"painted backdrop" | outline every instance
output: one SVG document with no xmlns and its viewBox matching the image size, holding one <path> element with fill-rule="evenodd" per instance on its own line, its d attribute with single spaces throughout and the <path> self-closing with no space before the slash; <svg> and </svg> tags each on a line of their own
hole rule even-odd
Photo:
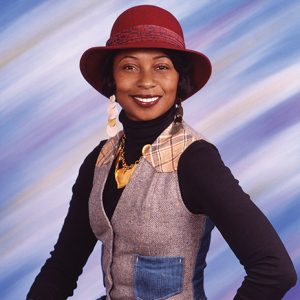
<svg viewBox="0 0 300 300">
<path fill-rule="evenodd" d="M 118 14 L 128 7 L 143 3 L 156 4 L 166 8 L 176 15 L 182 24 L 188 47 L 204 52 L 211 58 L 213 65 L 213 75 L 207 86 L 184 104 L 186 120 L 218 147 L 226 164 L 230 167 L 244 189 L 269 218 L 287 247 L 299 274 L 300 270 L 300 201 L 300 29 L 300 2 L 291 0 L 187 0 L 134 1 L 80 0 L 43 1 L 33 0 L 0 0 L 0 97 L 1 109 L 0 126 L 1 130 L 0 173 L 1 200 L 0 205 L 0 298 L 7 300 L 23 299 L 39 269 L 47 257 L 55 242 L 67 211 L 72 186 L 83 158 L 100 140 L 105 138 L 106 101 L 84 81 L 79 71 L 78 63 L 83 51 L 91 46 L 103 45 L 108 37 L 111 24 Z M 243 269 L 219 233 L 215 230 L 207 264 L 205 284 L 209 300 L 231 300 L 244 275 Z M 78 283 L 78 287 L 72 299 L 96 299 L 103 291 L 100 264 L 100 249 L 99 244 L 90 258 Z M 299 284 L 284 297 L 289 300 L 299 299 L 300 289 Z"/>
</svg>

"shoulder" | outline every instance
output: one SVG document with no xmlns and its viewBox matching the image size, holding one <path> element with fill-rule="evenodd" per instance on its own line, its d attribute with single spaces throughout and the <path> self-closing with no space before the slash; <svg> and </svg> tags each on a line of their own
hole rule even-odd
<svg viewBox="0 0 300 300">
<path fill-rule="evenodd" d="M 85 158 L 81 166 L 81 168 L 87 165 L 91 165 L 95 166 L 97 160 L 100 152 L 101 152 L 102 149 L 107 140 L 102 140 Z"/>
<path fill-rule="evenodd" d="M 187 147 L 179 160 L 178 169 L 178 175 L 182 185 L 188 185 L 190 189 L 191 187 L 199 189 L 201 186 L 202 192 L 209 192 L 210 195 L 216 191 L 220 191 L 222 187 L 235 186 L 238 182 L 234 177 L 230 170 L 224 163 L 216 146 L 205 140 L 201 139 L 194 142 Z"/>
<path fill-rule="evenodd" d="M 173 172 L 178 170 L 178 164 L 181 157 L 190 146 L 193 143 L 198 140 L 204 139 L 204 137 L 187 124 L 183 122 L 179 124 L 173 122 L 168 126 L 150 146 L 144 151 L 143 155 L 146 160 L 159 172 Z"/>
<path fill-rule="evenodd" d="M 78 176 L 75 185 L 74 184 L 73 189 L 77 186 L 83 184 L 85 185 L 88 182 L 92 183 L 93 179 L 94 172 L 97 160 L 100 152 L 107 140 L 103 140 L 86 156 L 83 162 L 80 167 Z"/>
<path fill-rule="evenodd" d="M 206 165 L 214 163 L 219 163 L 223 164 L 220 154 L 216 146 L 209 142 L 203 139 L 199 139 L 190 144 L 185 150 L 182 155 L 179 161 L 179 168 L 181 167 L 180 166 L 193 164 L 196 161 L 198 165 L 201 164 Z"/>
</svg>

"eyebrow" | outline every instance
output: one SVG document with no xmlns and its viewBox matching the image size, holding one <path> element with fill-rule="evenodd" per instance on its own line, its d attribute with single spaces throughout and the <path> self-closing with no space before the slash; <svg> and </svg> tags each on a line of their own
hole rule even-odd
<svg viewBox="0 0 300 300">
<path fill-rule="evenodd" d="M 118 61 L 120 62 L 125 59 L 128 58 L 135 59 L 133 60 L 138 60 L 138 58 L 134 56 L 127 55 L 123 57 Z M 162 58 L 166 58 L 171 59 L 166 55 L 161 55 L 153 57 L 153 61 L 154 60 Z"/>
<path fill-rule="evenodd" d="M 152 59 L 166 58 L 170 59 L 171 58 L 166 55 L 159 55 L 161 56 L 157 56 Z"/>
<path fill-rule="evenodd" d="M 131 58 L 137 60 L 137 58 L 133 56 L 129 56 L 127 55 L 123 57 L 119 60 L 119 62 L 127 58 Z"/>
</svg>

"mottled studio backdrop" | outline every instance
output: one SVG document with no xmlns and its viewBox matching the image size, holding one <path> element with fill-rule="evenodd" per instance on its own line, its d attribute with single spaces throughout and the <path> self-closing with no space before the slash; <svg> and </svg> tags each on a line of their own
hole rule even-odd
<svg viewBox="0 0 300 300">
<path fill-rule="evenodd" d="M 13 0 L 0 0 L 0 93 L 1 113 L 0 186 L 1 190 L 0 215 L 0 299 L 9 300 L 23 299 L 33 280 L 55 242 L 68 207 L 72 186 L 83 158 L 101 139 L 105 138 L 106 100 L 96 92 L 82 78 L 78 65 L 82 52 L 90 46 L 103 45 L 108 37 L 111 24 L 118 14 L 130 6 L 145 3 L 156 4 L 168 9 L 179 18 L 183 26 L 188 47 L 202 51 L 211 58 L 213 65 L 213 75 L 207 86 L 184 104 L 185 120 L 217 145 L 225 162 L 239 180 L 244 189 L 269 218 L 287 247 L 299 274 L 300 270 L 300 78 L 300 1 L 286 0 L 223 0 L 167 0 L 153 1 L 63 0 L 57 1 Z M 243 279 L 244 272 L 219 233 L 215 230 L 209 255 L 205 281 L 208 298 L 212 300 L 230 300 Z M 100 249 L 98 245 L 89 260 L 72 299 L 96 299 L 103 291 L 100 264 Z M 300 283 L 284 298 L 290 300 L 300 299 Z"/>
</svg>

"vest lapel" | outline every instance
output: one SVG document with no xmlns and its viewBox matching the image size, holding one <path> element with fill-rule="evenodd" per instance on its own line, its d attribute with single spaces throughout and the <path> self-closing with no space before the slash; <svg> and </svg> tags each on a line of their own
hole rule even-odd
<svg viewBox="0 0 300 300">
<path fill-rule="evenodd" d="M 144 155 L 145 159 L 159 172 L 173 172 L 177 170 L 179 160 L 180 156 L 184 151 L 191 143 L 197 139 L 189 130 L 189 127 L 185 124 L 180 123 L 176 125 L 173 121 L 145 152 Z"/>
<path fill-rule="evenodd" d="M 97 167 L 99 167 L 110 162 L 114 159 L 117 149 L 118 143 L 120 138 L 123 134 L 123 131 L 119 131 L 115 136 L 107 140 L 107 141 L 102 148 L 99 154 L 96 164 Z"/>
</svg>

